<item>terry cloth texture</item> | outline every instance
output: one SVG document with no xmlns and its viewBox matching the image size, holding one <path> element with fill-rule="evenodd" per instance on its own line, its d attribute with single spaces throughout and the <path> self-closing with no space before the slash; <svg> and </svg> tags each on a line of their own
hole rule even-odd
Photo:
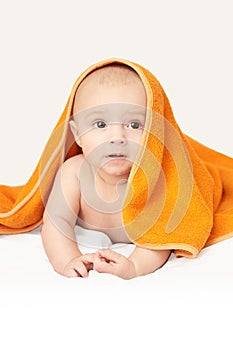
<svg viewBox="0 0 233 350">
<path fill-rule="evenodd" d="M 132 168 L 129 178 L 129 184 L 122 212 L 123 221 L 126 232 L 131 242 L 139 246 L 154 249 L 172 249 L 177 257 L 196 257 L 202 248 L 213 244 L 233 236 L 233 159 L 201 144 L 183 133 L 177 124 L 167 97 L 158 80 L 145 68 L 137 64 L 124 59 L 110 58 L 92 65 L 81 74 L 74 85 L 65 108 L 49 138 L 36 168 L 26 184 L 22 186 L 0 186 L 0 233 L 4 234 L 28 232 L 41 224 L 44 210 L 44 205 L 51 189 L 57 170 L 65 160 L 81 152 L 70 131 L 68 123 L 72 114 L 72 108 L 76 90 L 79 85 L 85 77 L 96 69 L 114 63 L 119 63 L 132 68 L 139 76 L 145 87 L 147 98 L 147 109 L 145 129 L 135 163 Z"/>
</svg>

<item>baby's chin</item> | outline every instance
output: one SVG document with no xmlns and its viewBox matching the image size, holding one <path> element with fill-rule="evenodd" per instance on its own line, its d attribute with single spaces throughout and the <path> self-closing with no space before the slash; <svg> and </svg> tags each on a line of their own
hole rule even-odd
<svg viewBox="0 0 233 350">
<path fill-rule="evenodd" d="M 127 179 L 130 173 L 132 166 L 133 165 L 131 161 L 127 160 L 115 159 L 108 162 L 104 165 L 101 167 L 101 171 L 105 172 L 109 176 L 117 177 L 121 177 Z"/>
</svg>

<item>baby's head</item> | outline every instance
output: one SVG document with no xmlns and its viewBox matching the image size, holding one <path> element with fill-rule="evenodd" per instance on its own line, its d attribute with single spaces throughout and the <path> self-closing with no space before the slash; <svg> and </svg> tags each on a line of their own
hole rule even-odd
<svg viewBox="0 0 233 350">
<path fill-rule="evenodd" d="M 73 106 L 73 121 L 70 122 L 71 129 L 77 143 L 82 149 L 84 155 L 87 156 L 93 149 L 96 156 L 100 149 L 104 152 L 105 156 L 112 165 L 120 165 L 120 160 L 127 160 L 129 162 L 133 155 L 130 149 L 134 148 L 135 155 L 135 144 L 139 144 L 140 142 L 145 121 L 146 107 L 146 92 L 143 84 L 137 73 L 133 69 L 121 64 L 111 64 L 97 69 L 85 77 L 79 86 L 76 93 Z M 105 147 L 100 147 L 103 143 Z"/>
<path fill-rule="evenodd" d="M 131 68 L 122 64 L 115 63 L 117 64 L 111 64 L 97 69 L 85 77 L 85 78 L 78 87 L 75 98 L 73 108 L 73 115 L 76 115 L 80 111 L 85 109 L 94 107 L 98 105 L 114 103 L 125 103 L 139 105 L 146 107 L 146 93 L 142 82 L 137 73 Z"/>
</svg>

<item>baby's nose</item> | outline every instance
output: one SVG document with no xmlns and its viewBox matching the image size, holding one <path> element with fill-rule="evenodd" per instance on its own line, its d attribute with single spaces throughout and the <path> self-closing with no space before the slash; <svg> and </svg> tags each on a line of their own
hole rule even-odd
<svg viewBox="0 0 233 350">
<path fill-rule="evenodd" d="M 111 128 L 112 129 L 111 132 L 110 143 L 113 144 L 122 144 L 120 145 L 126 144 L 127 141 L 125 135 L 124 131 L 124 127 L 120 124 L 121 125 L 112 125 Z"/>
<path fill-rule="evenodd" d="M 121 144 L 122 145 L 126 144 L 126 142 L 125 138 L 112 138 L 110 141 L 111 144 Z"/>
</svg>

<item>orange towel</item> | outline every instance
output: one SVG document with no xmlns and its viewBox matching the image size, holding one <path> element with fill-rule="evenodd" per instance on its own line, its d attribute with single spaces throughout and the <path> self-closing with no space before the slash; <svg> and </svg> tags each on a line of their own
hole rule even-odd
<svg viewBox="0 0 233 350">
<path fill-rule="evenodd" d="M 122 214 L 126 231 L 131 241 L 140 246 L 157 249 L 173 249 L 176 256 L 196 257 L 202 248 L 233 236 L 233 159 L 220 153 L 210 149 L 187 136 L 182 133 L 175 120 L 168 99 L 159 82 L 148 70 L 137 64 L 123 59 L 111 58 L 93 65 L 84 71 L 74 85 L 66 106 L 45 147 L 37 166 L 28 182 L 23 186 L 12 187 L 6 186 L 0 186 L 0 233 L 4 234 L 28 232 L 41 224 L 45 201 L 49 194 L 56 172 L 64 160 L 81 152 L 75 142 L 69 129 L 68 122 L 71 116 L 74 97 L 77 88 L 85 76 L 97 68 L 113 63 L 122 63 L 134 69 L 141 78 L 147 93 L 147 110 L 146 123 L 140 150 L 129 177 L 130 185 L 126 196 Z"/>
</svg>

